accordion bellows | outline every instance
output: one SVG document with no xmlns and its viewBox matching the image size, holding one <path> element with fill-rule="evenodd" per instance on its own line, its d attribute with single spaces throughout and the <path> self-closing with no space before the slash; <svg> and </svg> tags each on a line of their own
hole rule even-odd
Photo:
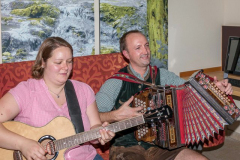
<svg viewBox="0 0 240 160">
<path fill-rule="evenodd" d="M 164 148 L 173 149 L 186 145 L 195 145 L 201 142 L 203 143 L 210 139 L 223 130 L 225 125 L 230 125 L 240 116 L 240 110 L 235 105 L 233 101 L 231 101 L 225 93 L 221 92 L 218 88 L 201 70 L 191 76 L 191 77 L 184 85 L 176 87 L 164 86 L 155 86 L 143 91 L 136 95 L 133 102 L 133 106 L 136 107 L 145 103 L 144 109 L 147 110 L 160 107 L 162 105 L 169 105 L 173 111 L 173 117 L 164 121 L 160 121 L 156 124 L 147 124 L 139 126 L 135 134 L 136 139 L 140 141 L 141 140 L 149 142 L 153 142 L 159 146 Z"/>
</svg>

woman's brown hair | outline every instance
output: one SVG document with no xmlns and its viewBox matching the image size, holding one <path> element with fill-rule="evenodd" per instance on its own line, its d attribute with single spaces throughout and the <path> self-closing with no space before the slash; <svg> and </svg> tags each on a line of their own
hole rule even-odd
<svg viewBox="0 0 240 160">
<path fill-rule="evenodd" d="M 50 37 L 46 39 L 45 39 L 41 46 L 40 47 L 34 64 L 32 68 L 32 77 L 36 79 L 40 79 L 43 78 L 44 67 L 43 69 L 42 64 L 42 59 L 45 63 L 52 55 L 52 52 L 56 49 L 62 46 L 67 47 L 70 49 L 72 54 L 73 54 L 73 49 L 71 45 L 65 40 L 59 37 Z"/>
</svg>

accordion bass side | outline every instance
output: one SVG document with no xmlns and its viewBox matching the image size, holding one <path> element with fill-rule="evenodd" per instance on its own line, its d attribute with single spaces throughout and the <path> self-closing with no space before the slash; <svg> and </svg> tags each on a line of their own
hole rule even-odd
<svg viewBox="0 0 240 160">
<path fill-rule="evenodd" d="M 153 142 L 157 145 L 164 148 L 173 149 L 186 145 L 193 145 L 206 142 L 207 141 L 216 134 L 223 130 L 225 125 L 230 125 L 239 117 L 240 111 L 225 93 L 221 92 L 215 84 L 201 71 L 199 71 L 192 76 L 184 85 L 177 87 L 162 87 L 158 86 L 157 88 L 152 87 L 136 96 L 134 101 L 140 100 L 143 93 L 148 94 L 148 105 L 147 109 L 156 108 L 162 105 L 169 105 L 172 109 L 174 114 L 172 118 L 163 121 L 159 121 L 155 126 L 152 125 L 148 127 L 147 133 L 151 135 L 151 139 L 149 141 L 149 135 L 146 134 L 146 127 L 140 126 L 139 127 L 135 134 L 136 139 L 148 142 Z"/>
</svg>

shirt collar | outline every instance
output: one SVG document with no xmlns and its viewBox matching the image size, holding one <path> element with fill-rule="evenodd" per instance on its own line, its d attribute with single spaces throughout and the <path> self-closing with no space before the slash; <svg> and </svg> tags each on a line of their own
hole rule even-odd
<svg viewBox="0 0 240 160">
<path fill-rule="evenodd" d="M 129 65 L 130 69 L 134 75 L 135 76 L 140 79 L 143 80 L 144 80 L 144 79 L 147 75 L 149 71 L 149 67 L 147 67 L 147 69 L 145 73 L 144 74 L 144 78 L 142 78 L 140 74 L 135 71 L 132 67 L 130 63 Z"/>
</svg>

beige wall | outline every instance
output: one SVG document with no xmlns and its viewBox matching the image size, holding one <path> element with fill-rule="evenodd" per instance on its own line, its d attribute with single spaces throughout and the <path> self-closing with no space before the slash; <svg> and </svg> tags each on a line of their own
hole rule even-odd
<svg viewBox="0 0 240 160">
<path fill-rule="evenodd" d="M 204 68 L 217 67 L 221 66 L 221 29 L 222 25 L 236 26 L 240 26 L 240 0 L 210 0 L 212 1 L 204 0 L 180 0 L 169 0 L 168 3 L 169 40 L 168 69 L 172 71 L 178 75 L 181 72 Z"/>
<path fill-rule="evenodd" d="M 224 0 L 224 14 L 223 25 L 236 26 L 240 26 L 240 8 L 239 10 L 240 6 L 240 1 L 238 0 Z"/>
<path fill-rule="evenodd" d="M 204 68 L 216 67 L 221 65 L 221 27 L 223 23 L 224 6 L 223 5 L 224 0 L 210 0 L 212 1 L 204 0 L 180 0 L 169 0 L 168 3 L 169 41 L 169 52 L 168 57 L 169 55 L 168 63 L 169 61 L 168 69 L 179 75 L 179 72 L 187 71 L 192 70 Z"/>
</svg>

